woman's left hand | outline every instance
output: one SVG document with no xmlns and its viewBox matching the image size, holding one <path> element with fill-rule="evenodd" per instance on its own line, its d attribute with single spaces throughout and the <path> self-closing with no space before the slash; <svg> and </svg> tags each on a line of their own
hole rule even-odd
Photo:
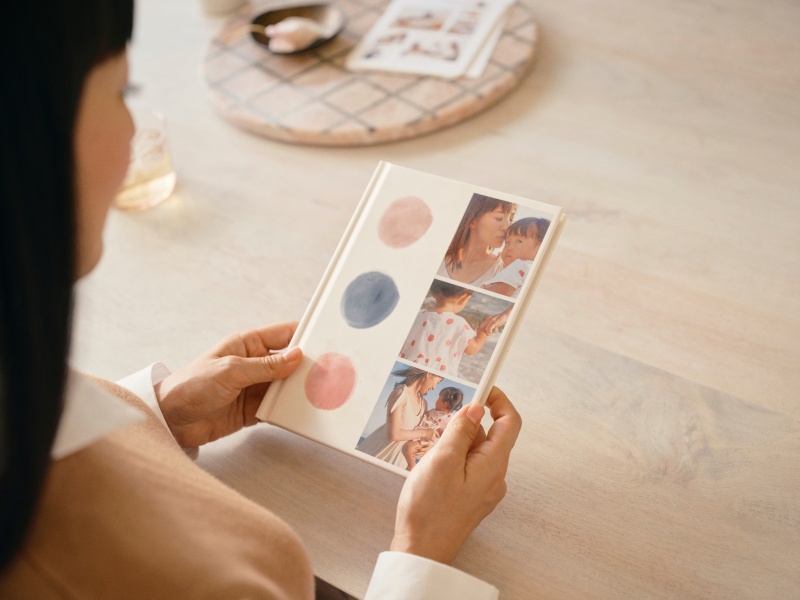
<svg viewBox="0 0 800 600">
<path fill-rule="evenodd" d="M 286 348 L 293 335 L 298 323 L 285 323 L 232 335 L 190 364 L 165 378 L 155 389 L 165 419 L 174 437 L 182 447 L 189 448 L 201 445 L 232 433 L 257 422 L 255 414 L 270 382 L 288 377 L 301 363 L 302 353 L 298 347 L 285 352 L 270 354 L 273 350 Z"/>
</svg>

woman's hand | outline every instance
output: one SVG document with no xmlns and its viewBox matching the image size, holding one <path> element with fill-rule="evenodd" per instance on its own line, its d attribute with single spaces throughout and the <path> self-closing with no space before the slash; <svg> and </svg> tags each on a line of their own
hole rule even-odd
<svg viewBox="0 0 800 600">
<path fill-rule="evenodd" d="M 479 325 L 477 331 L 482 333 L 487 336 L 491 335 L 501 327 L 506 324 L 512 307 L 509 308 L 500 313 L 485 318 Z"/>
<path fill-rule="evenodd" d="M 399 498 L 392 550 L 406 552 L 450 564 L 471 532 L 498 504 L 506 492 L 505 478 L 509 457 L 521 427 L 521 418 L 507 397 L 494 387 L 487 401 L 494 422 L 487 435 L 479 424 L 485 408 L 477 404 L 470 404 L 459 411 L 445 430 L 439 441 L 409 475 Z"/>
<path fill-rule="evenodd" d="M 415 432 L 417 436 L 417 439 L 422 440 L 428 442 L 434 439 L 436 433 L 434 429 L 416 429 Z"/>
<path fill-rule="evenodd" d="M 255 413 L 270 382 L 288 377 L 299 365 L 303 354 L 298 347 L 284 353 L 269 354 L 272 350 L 286 348 L 294 333 L 298 323 L 285 323 L 233 335 L 187 366 L 170 375 L 156 386 L 156 393 L 165 419 L 173 435 L 183 448 L 195 447 L 227 435 L 256 422 Z"/>
</svg>

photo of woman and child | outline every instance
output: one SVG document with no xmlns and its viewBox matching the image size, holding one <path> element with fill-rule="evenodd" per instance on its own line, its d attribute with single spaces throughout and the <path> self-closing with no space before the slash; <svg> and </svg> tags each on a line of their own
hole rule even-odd
<svg viewBox="0 0 800 600">
<path fill-rule="evenodd" d="M 535 258 L 550 224 L 548 219 L 526 215 L 518 219 L 518 208 L 516 204 L 479 194 L 473 194 L 437 273 L 438 276 L 508 296 L 516 297 Z"/>
<path fill-rule="evenodd" d="M 467 402 L 471 401 L 474 390 L 418 368 L 410 367 L 398 362 L 388 380 L 356 448 L 360 451 L 406 470 L 411 471 L 422 456 L 430 450 L 441 436 L 451 417 Z M 431 409 L 426 398 L 432 392 L 436 392 L 434 404 Z"/>
<path fill-rule="evenodd" d="M 487 345 L 487 341 L 506 324 L 513 304 L 491 297 L 453 283 L 435 279 L 399 353 L 399 358 L 421 365 L 437 374 L 459 377 L 477 384 L 482 376 L 496 341 Z M 461 368 L 462 358 L 473 356 L 472 361 L 468 358 L 469 368 Z M 485 352 L 480 351 L 487 347 Z"/>
<path fill-rule="evenodd" d="M 473 194 L 466 208 L 441 264 L 416 315 L 398 355 L 392 373 L 382 391 L 357 446 L 358 450 L 408 471 L 433 447 L 446 428 L 452 415 L 473 397 L 484 374 L 521 289 L 538 253 L 551 221 L 538 215 L 533 209 L 480 194 Z M 432 409 L 428 404 L 436 397 Z"/>
</svg>

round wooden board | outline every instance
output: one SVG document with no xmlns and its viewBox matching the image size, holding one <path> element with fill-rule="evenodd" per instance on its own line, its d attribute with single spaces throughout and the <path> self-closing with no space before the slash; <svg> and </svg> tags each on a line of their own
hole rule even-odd
<svg viewBox="0 0 800 600">
<path fill-rule="evenodd" d="M 203 74 L 209 95 L 222 116 L 239 126 L 271 139 L 292 143 L 328 146 L 357 146 L 400 140 L 432 132 L 457 123 L 492 105 L 509 93 L 519 82 L 533 60 L 537 29 L 528 8 L 518 4 L 512 8 L 502 35 L 482 76 L 476 79 L 463 78 L 448 80 L 435 77 L 377 72 L 350 72 L 344 66 L 346 56 L 382 13 L 390 0 L 337 0 L 336 4 L 347 14 L 347 27 L 335 40 L 315 50 L 291 56 L 273 55 L 246 34 L 231 40 L 230 34 L 248 23 L 253 17 L 273 5 L 247 6 L 226 22 L 207 47 L 203 62 Z"/>
</svg>

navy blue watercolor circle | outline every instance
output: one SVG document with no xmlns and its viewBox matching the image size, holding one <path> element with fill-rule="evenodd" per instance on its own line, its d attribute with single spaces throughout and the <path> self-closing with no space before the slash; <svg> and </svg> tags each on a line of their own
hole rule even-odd
<svg viewBox="0 0 800 600">
<path fill-rule="evenodd" d="M 341 307 L 342 314 L 348 324 L 354 328 L 363 329 L 372 327 L 380 323 L 392 313 L 399 300 L 399 292 L 392 278 L 380 272 L 373 271 L 364 273 L 356 277 L 347 287 L 342 298 Z"/>
</svg>

